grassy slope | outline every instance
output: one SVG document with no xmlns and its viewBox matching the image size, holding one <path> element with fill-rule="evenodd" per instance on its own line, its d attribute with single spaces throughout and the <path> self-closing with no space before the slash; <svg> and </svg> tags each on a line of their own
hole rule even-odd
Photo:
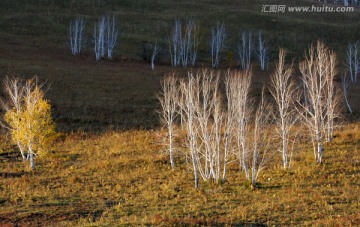
<svg viewBox="0 0 360 227">
<path fill-rule="evenodd" d="M 47 1 L 3 0 L 0 4 L 0 75 L 14 75 L 28 77 L 35 74 L 52 84 L 47 94 L 54 107 L 54 115 L 61 131 L 76 133 L 65 134 L 63 140 L 54 147 L 54 153 L 38 161 L 38 169 L 33 173 L 27 172 L 16 151 L 5 141 L 1 144 L 0 195 L 0 223 L 61 224 L 68 225 L 128 223 L 134 224 L 185 223 L 258 223 L 281 224 L 320 223 L 359 224 L 359 125 L 351 125 L 338 134 L 333 147 L 326 150 L 324 166 L 315 166 L 310 153 L 306 148 L 299 151 L 291 171 L 283 173 L 278 166 L 269 167 L 261 176 L 261 188 L 252 192 L 244 182 L 242 174 L 237 173 L 236 165 L 232 167 L 229 182 L 223 185 L 202 184 L 202 188 L 199 192 L 192 188 L 192 175 L 183 162 L 177 171 L 170 171 L 166 155 L 160 154 L 161 147 L 157 142 L 158 124 L 156 94 L 159 90 L 159 80 L 162 75 L 173 70 L 164 62 L 153 72 L 140 60 L 141 42 L 146 41 L 164 40 L 174 18 L 194 17 L 201 23 L 203 38 L 201 62 L 207 66 L 206 45 L 207 28 L 218 20 L 225 23 L 233 40 L 241 29 L 261 29 L 269 39 L 274 55 L 278 46 L 288 47 L 291 57 L 298 57 L 311 41 L 321 37 L 342 56 L 347 42 L 360 36 L 359 14 L 260 14 L 261 5 L 269 1 L 209 1 L 132 0 L 120 1 Z M 122 36 L 120 48 L 114 62 L 102 61 L 96 65 L 90 46 L 83 56 L 73 58 L 66 46 L 66 37 L 69 20 L 79 13 L 87 17 L 89 33 L 92 22 L 102 13 L 115 13 L 121 23 Z M 351 97 L 355 109 L 359 111 L 358 92 Z M 255 78 L 263 80 L 266 75 L 256 71 Z M 299 5 L 294 1 L 286 1 L 288 5 Z M 285 1 L 272 1 L 272 4 L 280 3 Z M 100 133 L 95 135 L 81 131 Z M 234 65 L 233 61 L 223 64 Z M 114 133 L 113 129 L 123 131 Z M 146 131 L 137 129 L 154 129 Z"/>
<path fill-rule="evenodd" d="M 72 134 L 56 146 L 54 153 L 38 161 L 38 168 L 34 173 L 22 171 L 27 168 L 19 159 L 18 153 L 2 153 L 0 157 L 2 168 L 1 174 L 2 182 L 0 194 L 1 209 L 0 214 L 0 223 L 55 225 L 71 225 L 158 224 L 219 224 L 223 223 L 242 224 L 268 224 L 297 225 L 301 224 L 342 225 L 360 225 L 359 203 L 360 179 L 359 171 L 360 163 L 359 142 L 360 144 L 359 124 L 349 126 L 339 134 L 332 145 L 325 153 L 325 162 L 322 166 L 315 165 L 310 150 L 306 149 L 298 150 L 293 162 L 293 168 L 289 171 L 282 171 L 280 165 L 272 165 L 264 171 L 259 180 L 261 186 L 254 191 L 245 183 L 243 174 L 238 173 L 236 164 L 230 167 L 228 181 L 222 185 L 201 182 L 201 190 L 194 190 L 191 172 L 181 160 L 177 159 L 178 169 L 171 171 L 167 156 L 160 153 L 159 139 L 153 131 L 129 131 L 121 133 L 110 132 L 100 136 L 88 136 L 84 134 Z"/>
</svg>

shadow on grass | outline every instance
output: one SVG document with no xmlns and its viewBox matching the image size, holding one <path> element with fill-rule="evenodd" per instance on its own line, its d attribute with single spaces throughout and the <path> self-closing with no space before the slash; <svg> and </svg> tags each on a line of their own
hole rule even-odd
<svg viewBox="0 0 360 227">
<path fill-rule="evenodd" d="M 28 173 L 24 172 L 16 173 L 10 172 L 0 172 L 0 177 L 5 178 L 19 178 Z"/>
<path fill-rule="evenodd" d="M 200 217 L 188 217 L 170 218 L 162 217 L 161 215 L 157 215 L 156 214 L 155 219 L 157 223 L 165 224 L 171 226 L 229 226 L 229 223 L 225 223 L 222 221 L 219 222 L 218 220 L 209 219 Z M 266 224 L 253 222 L 234 222 L 236 223 L 231 223 L 231 226 L 237 226 L 256 227 L 260 227 L 267 226 Z"/>
<path fill-rule="evenodd" d="M 13 150 L 11 151 L 0 153 L 0 162 L 5 162 L 9 161 L 14 162 L 12 161 L 17 161 L 21 162 L 22 161 L 21 157 L 20 152 L 16 151 L 17 150 Z"/>
</svg>

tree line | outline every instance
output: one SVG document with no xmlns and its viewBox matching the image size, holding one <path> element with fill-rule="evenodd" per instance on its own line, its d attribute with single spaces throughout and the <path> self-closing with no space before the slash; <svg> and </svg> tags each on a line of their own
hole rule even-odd
<svg viewBox="0 0 360 227">
<path fill-rule="evenodd" d="M 144 54 L 149 55 L 143 57 L 150 60 L 151 68 L 154 69 L 160 53 L 165 49 L 170 60 L 171 66 L 175 67 L 179 66 L 186 67 L 195 65 L 198 59 L 199 46 L 201 38 L 200 32 L 200 28 L 196 21 L 191 19 L 182 20 L 178 18 L 174 20 L 174 24 L 166 39 L 166 48 L 162 48 L 158 43 L 152 43 L 145 47 Z M 102 16 L 95 22 L 92 37 L 93 48 L 96 61 L 100 61 L 101 59 L 106 57 L 111 60 L 119 41 L 119 30 L 115 16 Z M 257 33 L 257 39 L 254 39 L 254 34 L 250 31 L 242 31 L 240 40 L 237 44 L 236 50 L 240 65 L 244 69 L 248 69 L 253 58 L 257 59 L 262 70 L 265 70 L 269 61 L 269 47 L 261 31 Z M 211 59 L 211 66 L 216 69 L 225 58 L 225 52 L 228 48 L 226 28 L 224 24 L 218 22 L 210 29 L 209 48 L 209 52 Z M 86 22 L 84 17 L 78 17 L 70 21 L 68 43 L 72 54 L 77 55 L 81 54 L 87 43 L 85 31 Z"/>
</svg>

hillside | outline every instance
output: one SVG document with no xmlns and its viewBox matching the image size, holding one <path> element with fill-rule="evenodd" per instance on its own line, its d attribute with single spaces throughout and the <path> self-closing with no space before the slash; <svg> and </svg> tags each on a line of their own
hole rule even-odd
<svg viewBox="0 0 360 227">
<path fill-rule="evenodd" d="M 334 141 L 325 148 L 324 165 L 315 164 L 309 144 L 297 143 L 292 168 L 287 171 L 282 170 L 277 153 L 259 178 L 259 187 L 253 190 L 238 169 L 239 165 L 236 161 L 229 166 L 229 179 L 223 184 L 201 182 L 201 189 L 193 189 L 193 178 L 185 157 L 179 154 L 175 157 L 178 168 L 172 171 L 162 143 L 167 133 L 161 128 L 158 114 L 159 104 L 156 96 L 160 91 L 160 81 L 165 74 L 176 71 L 178 75 L 186 75 L 187 71 L 210 66 L 208 44 L 211 27 L 219 21 L 224 23 L 228 32 L 227 58 L 219 65 L 221 70 L 238 67 L 235 50 L 241 30 L 262 31 L 270 46 L 271 60 L 268 71 L 262 72 L 255 62 L 253 69 L 256 89 L 266 82 L 276 63 L 278 48 L 283 47 L 290 51 L 286 61 L 297 64 L 310 44 L 319 39 L 338 53 L 339 69 L 342 69 L 347 43 L 360 40 L 360 12 L 348 13 L 261 13 L 262 6 L 270 2 L 263 0 L 186 1 L 164 0 L 124 0 L 120 1 L 102 0 L 65 0 L 60 2 L 55 0 L 1 0 L 0 8 L 0 79 L 7 75 L 28 78 L 37 75 L 41 81 L 51 85 L 45 96 L 52 105 L 52 113 L 61 136 L 48 156 L 37 159 L 37 169 L 32 173 L 22 161 L 16 147 L 11 145 L 5 130 L 1 133 L 0 156 L 0 225 L 11 226 L 22 225 L 61 226 L 166 225 L 217 225 L 226 224 L 243 225 L 360 225 L 359 201 L 360 183 L 360 129 L 359 121 L 360 101 L 359 83 L 351 87 L 349 100 L 356 113 L 350 115 L 343 106 L 342 126 L 336 131 Z M 150 68 L 150 63 L 142 59 L 143 43 L 158 42 L 165 50 L 167 37 L 176 18 L 192 18 L 199 22 L 201 38 L 198 64 L 192 68 L 171 68 L 168 56 L 164 53 L 153 72 Z M 114 60 L 102 60 L 97 63 L 93 52 L 92 35 L 93 23 L 102 15 L 116 15 L 121 33 L 119 46 L 116 50 Z M 67 43 L 69 21 L 79 15 L 86 17 L 88 43 L 86 49 L 80 56 L 72 56 Z M 290 6 L 313 5 L 311 1 L 287 1 L 273 0 L 271 4 L 286 4 Z"/>
</svg>

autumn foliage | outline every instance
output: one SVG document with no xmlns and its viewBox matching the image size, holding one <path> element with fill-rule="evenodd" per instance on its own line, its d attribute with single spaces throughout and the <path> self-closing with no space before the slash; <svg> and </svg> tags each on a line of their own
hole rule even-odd
<svg viewBox="0 0 360 227">
<path fill-rule="evenodd" d="M 51 116 L 51 106 L 48 100 L 44 100 L 44 93 L 36 81 L 36 79 L 32 79 L 25 82 L 17 87 L 19 95 L 17 105 L 7 108 L 4 119 L 8 126 L 12 142 L 19 147 L 20 151 L 26 151 L 27 153 L 26 159 L 30 159 L 30 165 L 31 169 L 35 169 L 34 158 L 35 156 L 44 154 L 51 149 L 51 146 L 56 136 L 55 125 Z"/>
</svg>

